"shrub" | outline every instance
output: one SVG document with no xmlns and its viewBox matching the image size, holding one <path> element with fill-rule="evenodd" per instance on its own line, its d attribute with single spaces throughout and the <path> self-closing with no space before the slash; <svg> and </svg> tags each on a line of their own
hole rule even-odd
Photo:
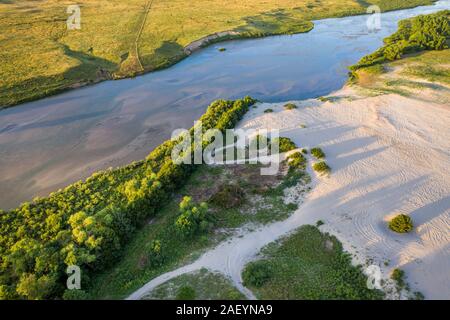
<svg viewBox="0 0 450 320">
<path fill-rule="evenodd" d="M 179 289 L 176 296 L 176 300 L 195 300 L 196 296 L 196 292 L 195 292 L 194 288 L 193 288 L 189 286 L 183 286 L 179 288 Z"/>
<path fill-rule="evenodd" d="M 272 272 L 269 266 L 263 261 L 257 261 L 247 265 L 242 274 L 243 282 L 245 286 L 262 287 L 266 282 L 270 280 Z"/>
<path fill-rule="evenodd" d="M 405 281 L 405 272 L 402 270 L 397 268 L 392 271 L 391 278 L 392 279 L 396 282 L 399 288 L 404 288 L 406 284 Z"/>
<path fill-rule="evenodd" d="M 331 169 L 330 168 L 326 163 L 326 162 L 321 161 L 323 162 L 314 163 L 313 168 L 314 170 L 320 173 L 329 173 Z"/>
<path fill-rule="evenodd" d="M 303 154 L 299 152 L 295 152 L 287 157 L 288 163 L 290 168 L 301 169 L 305 169 L 306 167 L 307 160 L 303 155 Z"/>
<path fill-rule="evenodd" d="M 273 109 L 269 108 L 265 110 L 264 109 L 264 113 L 272 113 L 273 111 Z"/>
<path fill-rule="evenodd" d="M 151 267 L 157 267 L 161 265 L 163 263 L 164 259 L 163 251 L 161 241 L 159 240 L 154 240 L 150 243 L 149 254 L 149 262 Z"/>
<path fill-rule="evenodd" d="M 319 220 L 316 222 L 316 226 L 319 227 L 325 224 L 322 220 Z"/>
<path fill-rule="evenodd" d="M 294 142 L 290 139 L 285 137 L 278 137 L 280 138 L 276 138 L 271 141 L 275 144 L 278 144 L 279 148 L 279 152 L 282 153 L 290 151 L 296 149 L 297 147 Z"/>
<path fill-rule="evenodd" d="M 228 185 L 222 186 L 220 190 L 210 198 L 209 202 L 219 207 L 227 209 L 234 208 L 238 207 L 242 205 L 245 199 L 245 194 L 241 187 L 237 185 L 233 184 L 234 185 Z"/>
<path fill-rule="evenodd" d="M 291 103 L 288 103 L 284 105 L 284 107 L 286 110 L 290 110 L 297 109 L 297 106 L 295 104 Z"/>
<path fill-rule="evenodd" d="M 318 159 L 322 159 L 325 158 L 325 154 L 321 148 L 315 147 L 317 148 L 312 148 L 311 150 L 311 154 Z"/>
<path fill-rule="evenodd" d="M 401 215 L 398 215 L 392 219 L 391 220 L 388 225 L 391 230 L 398 233 L 407 233 L 413 230 L 413 224 L 412 219 L 408 216 L 403 214 L 399 214 Z"/>
</svg>

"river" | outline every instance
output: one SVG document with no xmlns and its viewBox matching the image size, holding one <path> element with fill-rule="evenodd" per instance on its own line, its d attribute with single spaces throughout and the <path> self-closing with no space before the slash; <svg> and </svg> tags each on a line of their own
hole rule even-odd
<svg viewBox="0 0 450 320">
<path fill-rule="evenodd" d="M 172 131 L 177 128 L 189 128 L 204 111 L 209 103 L 217 98 L 232 99 L 248 95 L 263 101 L 274 102 L 310 98 L 327 94 L 342 87 L 347 79 L 347 66 L 354 64 L 363 56 L 373 51 L 382 44 L 382 39 L 396 31 L 398 20 L 450 8 L 450 0 L 442 0 L 433 5 L 381 14 L 381 31 L 370 33 L 366 25 L 367 16 L 358 16 L 315 21 L 315 28 L 310 33 L 225 42 L 202 49 L 170 68 L 131 79 L 104 82 L 0 111 L 0 208 L 5 209 L 11 208 L 36 196 L 44 196 L 68 184 L 87 177 L 97 170 L 123 165 L 143 158 L 156 146 L 170 137 Z M 227 51 L 219 52 L 218 47 L 225 47 Z"/>
</svg>

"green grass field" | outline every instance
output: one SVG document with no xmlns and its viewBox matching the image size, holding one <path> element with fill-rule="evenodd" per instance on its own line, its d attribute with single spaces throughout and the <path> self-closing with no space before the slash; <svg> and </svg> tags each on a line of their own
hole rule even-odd
<svg viewBox="0 0 450 320">
<path fill-rule="evenodd" d="M 154 0 L 148 11 L 149 0 L 77 0 L 81 8 L 81 30 L 68 31 L 66 27 L 67 6 L 73 2 L 56 0 L 2 0 L 0 4 L 0 27 L 2 31 L 0 38 L 0 108 L 39 98 L 65 90 L 105 79 L 126 77 L 168 66 L 185 57 L 183 49 L 189 43 L 212 33 L 229 30 L 239 31 L 242 37 L 254 37 L 266 35 L 305 32 L 312 28 L 311 20 L 316 19 L 364 13 L 367 5 L 378 4 L 384 11 L 432 3 L 434 0 L 413 0 L 401 1 L 379 0 L 293 0 L 267 1 L 261 0 L 233 1 L 208 0 L 185 1 L 177 0 Z"/>
<path fill-rule="evenodd" d="M 243 272 L 244 283 L 253 291 L 259 299 L 287 299 L 291 300 L 302 299 L 380 299 L 384 296 L 380 291 L 367 289 L 366 279 L 360 268 L 352 265 L 350 256 L 343 251 L 341 243 L 333 236 L 322 233 L 316 227 L 307 225 L 298 229 L 294 234 L 268 246 L 262 250 L 262 258 L 247 265 Z"/>
</svg>

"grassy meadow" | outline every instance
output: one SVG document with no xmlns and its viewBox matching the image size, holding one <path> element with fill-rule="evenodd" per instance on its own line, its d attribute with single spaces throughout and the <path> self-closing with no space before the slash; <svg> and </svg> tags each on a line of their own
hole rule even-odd
<svg viewBox="0 0 450 320">
<path fill-rule="evenodd" d="M 185 57 L 183 48 L 191 42 L 216 32 L 230 30 L 239 31 L 238 37 L 256 37 L 274 34 L 286 34 L 309 31 L 312 27 L 310 20 L 364 13 L 369 4 L 378 4 L 384 11 L 432 3 L 433 0 L 390 1 L 386 0 L 285 0 L 277 1 L 251 0 L 243 2 L 235 0 L 225 2 L 218 0 L 198 0 L 189 2 L 178 0 L 81 0 L 77 1 L 81 8 L 81 30 L 67 30 L 66 21 L 69 15 L 65 12 L 71 1 L 49 0 L 1 0 L 0 5 L 0 27 L 2 31 L 0 38 L 0 108 L 39 98 L 68 89 L 107 79 L 126 77 L 168 66 Z"/>
<path fill-rule="evenodd" d="M 382 292 L 368 289 L 366 283 L 367 279 L 363 274 L 360 267 L 352 265 L 350 255 L 344 252 L 341 244 L 335 237 L 325 233 L 321 233 L 317 227 L 306 225 L 301 227 L 293 234 L 267 246 L 261 253 L 261 258 L 248 264 L 243 272 L 244 284 L 256 294 L 257 298 L 262 299 L 288 300 L 321 299 L 361 299 L 366 300 L 383 298 Z"/>
</svg>

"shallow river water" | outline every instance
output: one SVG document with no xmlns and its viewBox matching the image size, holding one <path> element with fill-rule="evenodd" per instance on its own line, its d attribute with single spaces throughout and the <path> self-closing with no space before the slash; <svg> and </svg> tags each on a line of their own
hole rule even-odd
<svg viewBox="0 0 450 320">
<path fill-rule="evenodd" d="M 132 79 L 105 82 L 0 111 L 0 209 L 7 209 L 38 196 L 44 196 L 70 183 L 87 177 L 95 171 L 124 164 L 144 158 L 154 147 L 170 137 L 172 131 L 177 128 L 189 128 L 204 111 L 209 103 L 217 98 L 232 99 L 249 95 L 260 100 L 269 102 L 302 99 L 324 95 L 342 87 L 347 79 L 347 66 L 354 64 L 363 56 L 373 51 L 382 44 L 382 39 L 395 31 L 399 20 L 424 13 L 429 13 L 450 8 L 450 0 L 444 0 L 430 6 L 385 13 L 381 15 L 381 31 L 369 32 L 366 24 L 367 16 L 360 16 L 316 21 L 314 29 L 310 33 L 287 36 L 279 36 L 250 40 L 229 41 L 200 50 L 171 68 Z M 218 47 L 226 47 L 226 52 L 219 52 Z"/>
</svg>

